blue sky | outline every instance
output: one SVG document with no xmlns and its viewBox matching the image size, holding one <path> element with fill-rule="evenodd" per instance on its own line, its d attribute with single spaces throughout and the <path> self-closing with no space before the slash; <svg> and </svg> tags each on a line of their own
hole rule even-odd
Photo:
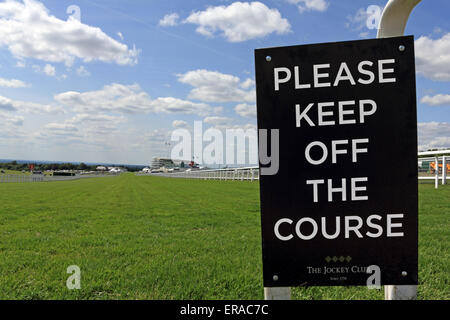
<svg viewBox="0 0 450 320">
<path fill-rule="evenodd" d="M 251 2 L 221 1 L 177 1 L 57 0 L 43 1 L 0 1 L 0 158 L 144 164 L 148 164 L 152 156 L 167 156 L 171 130 L 175 128 L 192 128 L 194 120 L 203 120 L 206 126 L 256 128 L 253 49 L 268 47 L 372 38 L 376 38 L 376 30 L 367 25 L 375 16 L 366 13 L 369 6 L 384 7 L 386 1 L 316 0 L 278 0 Z M 404 33 L 415 35 L 416 53 L 419 149 L 450 147 L 450 36 L 450 1 L 424 0 L 414 9 Z"/>
</svg>

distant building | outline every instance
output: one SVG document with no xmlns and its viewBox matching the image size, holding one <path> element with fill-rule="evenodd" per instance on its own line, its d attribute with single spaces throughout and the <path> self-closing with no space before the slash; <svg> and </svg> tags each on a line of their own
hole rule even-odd
<svg viewBox="0 0 450 320">
<path fill-rule="evenodd" d="M 151 163 L 150 168 L 153 169 L 167 168 L 168 169 L 177 167 L 179 168 L 198 167 L 198 164 L 194 163 L 193 161 L 183 160 L 179 160 L 168 158 L 157 157 L 153 157 Z"/>
<path fill-rule="evenodd" d="M 104 166 L 99 166 L 95 169 L 98 171 L 107 171 L 108 169 Z"/>
<path fill-rule="evenodd" d="M 175 163 L 171 160 L 173 159 L 167 158 L 153 157 L 150 165 L 151 169 L 159 169 L 163 167 L 167 168 L 171 168 L 175 167 Z"/>
</svg>

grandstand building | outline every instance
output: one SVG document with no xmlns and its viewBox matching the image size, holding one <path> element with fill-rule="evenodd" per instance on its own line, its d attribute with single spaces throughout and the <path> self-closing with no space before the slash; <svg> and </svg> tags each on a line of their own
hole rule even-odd
<svg viewBox="0 0 450 320">
<path fill-rule="evenodd" d="M 151 169 L 155 169 L 166 168 L 168 169 L 176 167 L 181 168 L 198 167 L 198 164 L 192 162 L 187 160 L 179 160 L 168 158 L 157 157 L 153 157 L 150 166 Z"/>
</svg>

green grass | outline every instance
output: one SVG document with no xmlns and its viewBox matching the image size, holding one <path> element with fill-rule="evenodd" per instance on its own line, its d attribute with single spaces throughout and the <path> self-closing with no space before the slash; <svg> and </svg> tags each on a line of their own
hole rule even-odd
<svg viewBox="0 0 450 320">
<path fill-rule="evenodd" d="M 263 299 L 259 201 L 258 183 L 225 181 L 204 181 L 150 177 L 136 177 L 130 173 L 114 178 L 96 178 L 62 182 L 40 183 L 0 184 L 0 299 Z M 449 267 L 450 185 L 435 190 L 432 185 L 420 185 L 420 224 L 419 299 L 449 299 Z M 383 299 L 383 292 L 362 287 L 315 287 L 311 288 L 294 288 L 293 299 Z M 68 265 L 78 265 L 81 269 L 81 290 L 66 289 L 67 269 Z"/>
</svg>

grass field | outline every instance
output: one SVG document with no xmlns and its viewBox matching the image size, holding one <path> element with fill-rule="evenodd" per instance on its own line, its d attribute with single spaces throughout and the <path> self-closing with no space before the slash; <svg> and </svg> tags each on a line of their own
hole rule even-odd
<svg viewBox="0 0 450 320">
<path fill-rule="evenodd" d="M 95 178 L 72 181 L 43 183 L 0 184 L 0 299 L 263 299 L 258 183 L 225 181 L 204 181 L 150 177 L 137 177 L 130 173 L 114 178 Z M 420 197 L 419 290 L 418 299 L 449 299 L 450 259 L 450 186 L 444 186 L 436 190 L 429 184 L 419 185 Z M 294 288 L 293 299 L 384 299 L 383 290 L 369 290 L 364 287 L 316 287 L 312 288 Z M 81 269 L 81 290 L 68 290 L 66 285 L 68 265 L 78 265 Z"/>
</svg>

